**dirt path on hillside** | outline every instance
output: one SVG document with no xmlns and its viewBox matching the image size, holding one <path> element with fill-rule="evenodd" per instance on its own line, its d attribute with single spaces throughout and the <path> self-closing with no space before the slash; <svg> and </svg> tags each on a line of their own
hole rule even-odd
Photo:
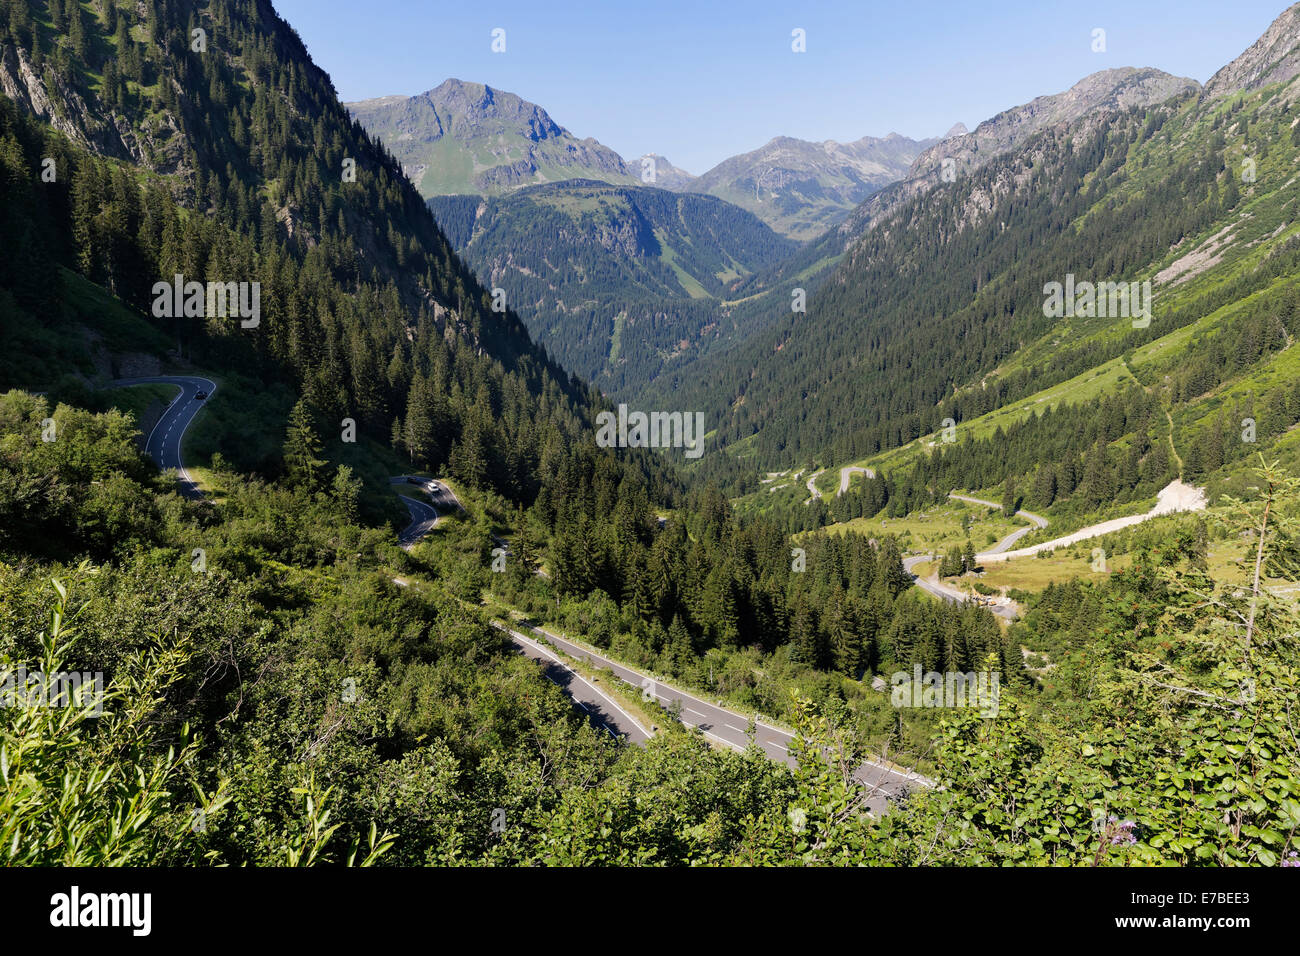
<svg viewBox="0 0 1300 956">
<path fill-rule="evenodd" d="M 815 499 L 819 499 L 823 496 L 814 483 L 818 477 L 824 473 L 825 469 L 821 469 L 813 473 L 806 482 L 806 486 L 811 494 L 810 498 L 805 500 L 805 505 Z"/>
<path fill-rule="evenodd" d="M 1180 482 L 1184 472 L 1184 464 L 1182 459 L 1176 449 L 1174 441 L 1174 427 L 1169 410 L 1164 409 L 1169 427 L 1169 442 L 1171 453 L 1177 463 Z"/>
<path fill-rule="evenodd" d="M 1043 551 L 1049 551 L 1141 523 L 1155 517 L 1178 512 L 1204 510 L 1207 506 L 1205 491 L 1175 480 L 1159 493 L 1157 503 L 1149 512 L 1113 519 L 1086 527 L 1070 534 L 1025 548 L 1001 552 L 993 551 L 976 555 L 979 561 L 999 561 L 1031 556 Z"/>
</svg>

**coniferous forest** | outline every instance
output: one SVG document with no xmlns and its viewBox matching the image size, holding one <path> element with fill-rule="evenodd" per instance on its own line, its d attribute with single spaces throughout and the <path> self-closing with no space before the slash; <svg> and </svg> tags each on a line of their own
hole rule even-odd
<svg viewBox="0 0 1300 956">
<path fill-rule="evenodd" d="M 577 178 L 484 195 L 421 196 L 403 164 L 345 108 L 308 18 L 300 35 L 269 0 L 0 0 L 0 859 L 9 867 L 71 868 L 488 867 L 1291 867 L 1300 865 L 1300 603 L 1300 282 L 1297 7 L 1213 77 L 1132 84 L 1132 71 L 1103 69 L 1070 92 L 932 139 L 907 172 L 813 240 L 794 240 L 681 176 L 639 186 Z M 546 177 L 531 149 L 551 132 L 537 120 L 516 131 L 487 87 L 438 130 L 412 129 L 453 172 L 491 167 L 447 131 L 474 128 L 521 179 Z M 1044 309 L 1044 286 L 1069 276 L 1096 282 L 1152 282 L 1152 321 Z M 703 421 L 701 443 L 602 440 L 597 423 L 631 408 Z M 753 185 L 797 215 L 783 172 Z M 48 695 L 68 674 L 86 676 L 77 698 Z M 1027 896 L 1036 917 L 1060 912 Z"/>
</svg>

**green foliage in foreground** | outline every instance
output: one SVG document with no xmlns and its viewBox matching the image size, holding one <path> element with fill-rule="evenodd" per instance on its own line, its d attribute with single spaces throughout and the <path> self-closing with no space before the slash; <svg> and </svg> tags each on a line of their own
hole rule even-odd
<svg viewBox="0 0 1300 956">
<path fill-rule="evenodd" d="M 971 710 L 946 712 L 929 746 L 939 788 L 917 792 L 882 820 L 864 813 L 867 794 L 851 778 L 867 751 L 862 726 L 835 693 L 791 701 L 787 711 L 799 730 L 794 772 L 758 752 L 717 752 L 699 735 L 666 729 L 644 748 L 620 746 L 591 727 L 534 665 L 510 652 L 496 630 L 393 543 L 391 530 L 359 528 L 333 493 L 219 477 L 229 493 L 221 506 L 183 501 L 146 474 L 120 415 L 56 411 L 62 438 L 46 443 L 27 424 L 47 412 L 16 393 L 0 398 L 10 431 L 0 449 L 0 513 L 22 517 L 0 540 L 0 679 L 19 668 L 103 672 L 106 690 L 101 717 L 74 707 L 0 706 L 0 853 L 8 864 L 263 865 L 771 864 L 1274 864 L 1292 861 L 1300 818 L 1300 762 L 1290 713 L 1297 696 L 1296 611 L 1258 586 L 1263 576 L 1295 579 L 1298 482 L 1268 466 L 1231 532 L 1254 536 L 1256 564 L 1250 588 L 1224 588 L 1200 569 L 1138 559 L 1103 590 L 1089 637 L 1052 671 L 1057 692 L 1004 684 L 995 719 Z M 102 514 L 150 514 L 130 536 L 87 534 L 74 523 L 94 513 L 75 493 L 86 477 L 115 489 Z"/>
</svg>

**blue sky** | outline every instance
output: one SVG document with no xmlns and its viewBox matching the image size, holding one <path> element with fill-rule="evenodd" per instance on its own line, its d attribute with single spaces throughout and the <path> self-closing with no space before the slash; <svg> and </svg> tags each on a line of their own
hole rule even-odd
<svg viewBox="0 0 1300 956">
<path fill-rule="evenodd" d="M 451 76 L 508 90 L 544 107 L 555 121 L 580 137 L 592 136 L 628 158 L 655 151 L 696 175 L 729 156 L 756 148 L 776 135 L 845 141 L 894 131 L 918 138 L 940 134 L 959 120 L 969 126 L 1035 96 L 1064 90 L 1090 72 L 1121 66 L 1150 66 L 1203 82 L 1252 43 L 1286 7 L 1280 0 L 1190 0 L 943 2 L 786 2 L 711 0 L 496 2 L 489 0 L 273 0 L 277 10 L 300 33 L 316 63 L 329 72 L 343 100 L 423 92 Z M 791 52 L 791 30 L 806 32 L 806 53 Z M 1091 51 L 1093 29 L 1106 30 L 1106 53 Z M 493 54 L 491 32 L 505 29 L 506 52 Z"/>
</svg>

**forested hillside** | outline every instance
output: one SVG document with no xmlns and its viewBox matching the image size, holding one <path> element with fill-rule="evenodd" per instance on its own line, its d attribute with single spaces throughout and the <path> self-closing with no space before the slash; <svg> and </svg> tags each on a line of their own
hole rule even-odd
<svg viewBox="0 0 1300 956">
<path fill-rule="evenodd" d="M 548 562 L 555 584 L 525 575 L 522 599 L 586 618 L 586 608 L 630 601 L 613 626 L 628 653 L 695 675 L 706 653 L 778 655 L 829 699 L 838 693 L 819 667 L 852 679 L 897 657 L 937 662 L 946 634 L 980 612 L 897 601 L 905 580 L 891 551 L 859 543 L 844 573 L 816 572 L 833 610 L 818 615 L 786 557 L 788 543 L 776 528 L 738 528 L 718 495 L 699 499 L 659 531 L 654 506 L 679 504 L 675 481 L 659 460 L 597 450 L 584 426 L 593 410 L 585 391 L 532 346 L 512 312 L 497 314 L 393 165 L 345 116 L 289 31 L 262 4 L 221 4 L 202 16 L 181 2 L 136 12 L 113 7 L 99 20 L 56 2 L 44 18 L 8 17 L 4 62 L 30 63 L 45 43 L 67 58 L 63 73 L 19 69 L 26 101 L 0 103 L 7 264 L 3 291 L 6 383 L 48 392 L 48 399 L 13 390 L 4 400 L 3 482 L 6 660 L 36 654 L 52 576 L 73 590 L 63 610 L 81 621 L 75 662 L 104 671 L 137 722 L 117 728 L 142 746 L 189 723 L 197 765 L 157 764 L 138 781 L 133 768 L 92 745 L 80 765 L 113 774 L 142 804 L 139 838 L 64 849 L 42 840 L 7 842 L 19 861 L 287 862 L 316 854 L 339 861 L 344 849 L 310 845 L 315 814 L 330 800 L 349 834 L 362 841 L 370 822 L 403 838 L 395 859 L 430 863 L 488 851 L 484 823 L 451 823 L 441 809 L 400 821 L 370 798 L 391 787 L 395 809 L 437 766 L 486 761 L 525 782 L 531 760 L 552 761 L 528 726 L 540 719 L 584 742 L 565 759 L 589 769 L 643 759 L 617 756 L 503 651 L 502 641 L 471 606 L 484 586 L 494 515 L 515 522 L 516 571 Z M 95 387 L 142 355 L 169 368 L 202 370 L 239 389 L 244 416 L 212 409 L 225 428 L 205 471 L 219 504 L 184 504 L 139 456 L 131 417 L 82 409 L 108 401 Z M 341 418 L 354 416 L 371 444 L 391 444 L 417 467 L 450 474 L 481 509 L 479 521 L 456 526 L 464 539 L 411 562 L 387 524 L 363 528 L 360 481 L 320 440 Z M 250 329 L 222 317 L 152 318 L 152 281 L 175 274 L 262 284 L 260 321 Z M 50 92 L 85 105 L 78 123 L 59 133 L 26 112 Z M 171 836 L 170 814 L 186 818 L 194 806 L 239 823 L 204 840 Z M 55 808 L 10 789 L 11 825 L 34 835 L 57 820 Z M 329 688 L 347 677 L 372 704 L 341 737 Z M 204 110 L 230 118 L 229 129 L 209 125 L 170 96 L 190 73 L 207 76 Z M 131 138 L 158 123 L 170 123 L 180 162 L 168 167 Z M 496 731 L 475 715 L 500 694 L 522 694 L 521 709 Z M 878 742 L 895 731 L 874 702 L 853 721 Z M 105 102 L 96 89 L 114 60 L 137 64 Z M 247 432 L 278 420 L 283 450 L 258 459 L 266 437 Z M 319 688 L 288 713 L 274 703 L 305 679 Z M 87 34 L 84 57 L 52 34 L 76 21 Z M 171 689 L 162 705 L 132 697 L 135 679 Z M 959 653 L 1003 652 L 995 626 L 986 621 L 984 642 Z M 62 773 L 54 752 L 30 757 L 37 775 Z M 733 762 L 679 740 L 686 749 L 726 774 Z M 84 820 L 112 810 L 105 799 L 82 793 Z M 122 129 L 123 151 L 105 147 L 89 129 Z M 207 51 L 186 54 L 183 37 L 207 30 Z M 5 725 L 15 743 L 43 725 Z M 330 174 L 355 157 L 357 182 Z M 177 574 L 201 592 L 176 600 Z M 764 776 L 786 773 L 745 757 L 745 765 Z M 420 598 L 392 582 L 420 577 Z M 922 616 L 926 643 L 903 620 Z M 316 809 L 304 816 L 297 794 L 306 791 Z M 53 157 L 54 179 L 41 180 L 44 157 Z M 368 729 L 376 719 L 391 729 L 378 739 Z M 291 382 L 259 394 L 257 381 Z M 197 786 L 199 803 L 176 801 Z M 56 440 L 39 440 L 50 419 Z"/>
<path fill-rule="evenodd" d="M 721 301 L 744 271 L 776 275 L 790 243 L 726 203 L 636 187 L 546 186 L 483 207 L 447 200 L 440 227 L 393 157 L 363 130 L 268 0 L 0 0 L 0 679 L 23 667 L 102 674 L 104 715 L 38 705 L 0 706 L 0 859 L 10 865 L 1232 865 L 1294 862 L 1300 815 L 1300 755 L 1293 730 L 1299 624 L 1295 602 L 1267 585 L 1300 574 L 1300 478 L 1253 452 L 1292 454 L 1300 405 L 1296 384 L 1296 83 L 1180 99 L 1038 133 L 1022 148 L 910 201 L 866 234 L 797 314 L 775 284 L 761 301 Z M 915 513 L 953 489 L 1003 487 L 1003 524 L 1023 499 L 1062 521 L 1141 501 L 1172 476 L 1205 477 L 1232 466 L 1236 494 L 1212 514 L 1127 538 L 1116 573 L 1023 593 L 1024 618 L 1009 625 L 975 602 L 938 601 L 914 588 L 903 540 L 930 518 Z M 747 715 L 790 726 L 789 764 L 757 747 L 716 748 L 700 726 L 604 671 L 585 676 L 639 714 L 651 732 L 644 748 L 607 733 L 512 645 L 501 628 L 551 627 Z M 605 376 L 670 361 L 676 326 L 719 307 L 713 345 L 646 407 L 706 410 L 710 454 L 688 466 L 679 449 L 603 448 L 594 424 L 610 400 L 555 360 L 545 343 L 560 303 L 592 326 L 554 351 Z M 145 456 L 145 414 L 170 397 L 108 386 L 141 370 L 214 379 L 184 453 L 203 498 L 189 498 Z M 1066 270 L 1098 279 L 1153 279 L 1159 291 L 1150 328 L 1104 318 L 1048 319 L 1040 290 Z M 887 682 L 915 670 L 1000 674 L 996 713 L 897 705 Z M 259 283 L 256 316 L 160 311 L 155 282 Z M 759 467 L 897 454 L 842 495 L 815 496 L 821 471 L 781 475 L 787 496 L 757 488 Z M 415 496 L 432 476 L 459 505 L 400 547 L 393 487 Z M 928 775 L 880 815 L 857 774 L 865 759 Z M 1260 443 L 1231 440 L 1247 413 L 1257 412 Z M 446 236 L 482 257 L 481 283 Z M 1211 541 L 1249 558 L 1211 562 Z M 1236 178 L 1242 156 L 1255 160 L 1255 179 Z M 948 416 L 960 440 L 933 437 Z"/>
<path fill-rule="evenodd" d="M 1225 353 L 1233 356 L 1229 374 L 1267 362 L 1294 332 L 1289 275 L 1293 255 L 1290 225 L 1293 88 L 1228 99 L 1174 99 L 1161 106 L 1119 114 L 1098 128 L 1044 132 L 1017 151 L 904 204 L 851 248 L 838 270 L 811 296 L 807 315 L 789 313 L 741 347 L 716 354 L 646 390 L 654 400 L 709 408 L 720 417 L 719 443 L 741 447 L 763 465 L 785 465 L 820 456 L 831 461 L 855 461 L 937 432 L 946 418 L 962 424 L 1133 352 L 1237 302 L 1256 318 L 1243 327 L 1230 320 L 1227 336 L 1197 334 L 1177 346 L 1181 363 L 1165 401 L 1180 403 L 1211 385 L 1190 383 Z M 1044 315 L 1045 284 L 1064 280 L 1066 272 L 1095 282 L 1153 279 L 1155 307 L 1150 325 L 1136 328 L 1128 318 L 1065 321 Z M 1239 178 L 1247 155 L 1257 171 L 1249 184 Z M 1258 291 L 1268 299 L 1245 302 Z"/>
<path fill-rule="evenodd" d="M 642 385 L 681 354 L 696 354 L 717 331 L 717 304 L 738 279 L 783 260 L 797 247 L 747 212 L 713 197 L 576 180 L 558 184 L 529 188 L 496 198 L 452 196 L 429 199 L 429 204 L 444 231 L 484 283 L 503 292 L 504 300 L 525 320 L 536 339 L 566 368 L 610 392 L 624 392 Z"/>
<path fill-rule="evenodd" d="M 218 4 L 202 19 L 186 4 L 157 4 L 142 15 L 110 3 L 96 20 L 80 6 L 53 4 L 44 18 L 8 17 L 5 62 L 20 64 L 14 79 L 31 102 L 81 103 L 86 119 L 68 130 L 73 142 L 39 127 L 4 100 L 7 184 L 5 248 L 15 311 L 3 327 L 7 341 L 81 336 L 74 321 L 61 332 L 59 261 L 102 286 L 127 305 L 151 313 L 153 282 L 180 274 L 190 279 L 261 283 L 261 323 L 249 330 L 228 319 L 182 317 L 155 320 L 174 345 L 173 356 L 259 381 L 287 379 L 323 422 L 354 418 L 363 434 L 394 445 L 420 467 L 439 468 L 451 462 L 461 478 L 527 501 L 538 493 L 541 456 L 578 442 L 587 405 L 586 392 L 533 344 L 513 312 L 492 312 L 490 296 L 460 262 L 396 164 L 348 116 L 291 31 L 263 4 Z M 98 146 L 94 128 L 120 128 L 126 156 L 94 155 L 74 144 Z M 241 437 L 231 433 L 219 449 L 229 462 L 249 469 L 274 463 L 250 459 Z M 40 366 L 15 360 L 5 384 L 48 387 Z M 74 21 L 84 49 L 52 39 Z M 186 39 L 206 23 L 207 52 L 192 52 Z M 37 179 L 45 157 L 53 159 L 54 182 Z M 27 48 L 51 50 L 37 69 Z M 255 408 L 268 397 L 250 393 L 245 399 Z"/>
</svg>

